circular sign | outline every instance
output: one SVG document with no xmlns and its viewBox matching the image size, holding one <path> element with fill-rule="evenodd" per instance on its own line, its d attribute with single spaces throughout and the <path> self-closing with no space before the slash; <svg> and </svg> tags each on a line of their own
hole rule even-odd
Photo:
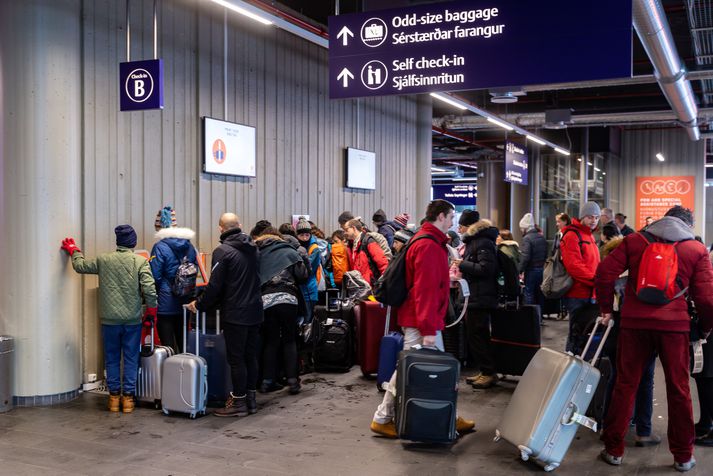
<svg viewBox="0 0 713 476">
<path fill-rule="evenodd" d="M 225 161 L 227 153 L 225 143 L 221 139 L 217 139 L 213 142 L 212 149 L 212 156 L 216 163 L 221 164 Z"/>
<path fill-rule="evenodd" d="M 388 28 L 385 22 L 379 18 L 374 17 L 369 19 L 362 25 L 360 34 L 362 42 L 369 47 L 377 47 L 384 43 L 386 39 L 388 31 Z"/>
<path fill-rule="evenodd" d="M 125 87 L 125 93 L 130 100 L 137 103 L 142 103 L 151 97 L 154 87 L 154 81 L 152 76 L 146 69 L 138 68 L 131 71 L 126 78 Z"/>
<path fill-rule="evenodd" d="M 684 195 L 690 192 L 691 188 L 691 184 L 686 180 L 644 180 L 640 186 L 640 190 L 643 194 L 650 195 L 668 195 L 677 194 Z"/>
<path fill-rule="evenodd" d="M 361 71 L 361 81 L 366 88 L 373 90 L 379 89 L 386 84 L 388 77 L 388 70 L 385 64 L 377 60 L 372 60 L 364 65 Z"/>
</svg>

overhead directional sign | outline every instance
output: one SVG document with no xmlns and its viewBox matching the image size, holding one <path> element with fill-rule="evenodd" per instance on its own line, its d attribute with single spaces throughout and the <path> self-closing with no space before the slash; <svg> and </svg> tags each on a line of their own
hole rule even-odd
<svg viewBox="0 0 713 476">
<path fill-rule="evenodd" d="M 524 185 L 528 185 L 528 160 L 527 149 L 523 146 L 518 145 L 508 140 L 505 145 L 505 175 L 504 180 L 511 183 Z"/>
<path fill-rule="evenodd" d="M 632 61 L 632 0 L 462 0 L 403 8 L 333 16 L 329 18 L 330 98 L 339 98 L 488 88 L 627 77 L 631 75 Z"/>
</svg>

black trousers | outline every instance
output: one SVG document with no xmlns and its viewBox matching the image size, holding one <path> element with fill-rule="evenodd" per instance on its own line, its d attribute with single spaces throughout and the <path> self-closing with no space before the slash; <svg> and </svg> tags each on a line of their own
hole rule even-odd
<svg viewBox="0 0 713 476">
<path fill-rule="evenodd" d="M 175 353 L 183 353 L 183 314 L 157 314 L 157 329 L 162 345 L 172 347 Z"/>
<path fill-rule="evenodd" d="M 269 381 L 276 380 L 279 362 L 280 350 L 282 350 L 283 364 L 286 378 L 297 378 L 298 371 L 296 337 L 298 310 L 298 306 L 290 304 L 279 304 L 264 310 L 264 321 L 263 325 L 264 337 L 263 364 L 263 379 Z"/>
<path fill-rule="evenodd" d="M 475 364 L 480 367 L 480 371 L 485 375 L 489 376 L 495 374 L 495 370 L 490 338 L 491 338 L 490 325 L 491 311 L 486 309 L 469 309 L 467 312 L 467 319 L 466 323 L 468 346 L 470 355 L 476 360 Z"/>
<path fill-rule="evenodd" d="M 246 326 L 229 323 L 225 323 L 223 327 L 223 331 L 226 343 L 226 348 L 227 360 L 231 370 L 231 375 L 233 386 L 233 394 L 238 397 L 245 396 L 248 390 L 256 390 L 258 375 L 257 351 L 259 343 L 259 333 L 260 325 Z"/>
<path fill-rule="evenodd" d="M 695 379 L 698 395 L 700 410 L 699 426 L 703 428 L 707 427 L 709 428 L 713 427 L 713 378 L 699 377 L 696 376 Z"/>
</svg>

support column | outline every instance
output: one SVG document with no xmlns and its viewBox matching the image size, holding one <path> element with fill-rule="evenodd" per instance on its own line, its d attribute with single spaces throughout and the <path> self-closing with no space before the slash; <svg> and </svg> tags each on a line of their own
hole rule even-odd
<svg viewBox="0 0 713 476">
<path fill-rule="evenodd" d="M 418 223 L 425 213 L 426 207 L 430 201 L 431 195 L 431 174 L 432 152 L 432 100 L 429 94 L 422 94 L 417 96 L 417 115 L 416 119 L 417 123 L 416 150 L 416 201 L 413 222 Z"/>
<path fill-rule="evenodd" d="M 81 231 L 81 80 L 81 0 L 27 1 L 0 2 L 0 186 L 0 235 L 3 241 L 0 247 L 0 261 L 5 265 L 0 277 L 0 332 L 14 336 L 16 344 L 14 382 L 15 404 L 19 406 L 58 403 L 76 397 L 81 383 L 81 278 L 74 273 L 66 255 L 58 248 L 63 237 Z"/>
</svg>

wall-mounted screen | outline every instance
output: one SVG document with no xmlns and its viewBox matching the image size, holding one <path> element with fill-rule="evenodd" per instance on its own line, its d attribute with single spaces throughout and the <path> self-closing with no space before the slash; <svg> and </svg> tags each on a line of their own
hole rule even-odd
<svg viewBox="0 0 713 476">
<path fill-rule="evenodd" d="M 207 173 L 252 177 L 256 177 L 256 128 L 248 126 L 224 121 L 204 116 L 203 125 L 203 170 Z"/>
<path fill-rule="evenodd" d="M 376 156 L 374 152 L 367 151 L 351 148 L 347 148 L 346 157 L 346 186 L 349 188 L 375 190 L 376 174 Z"/>
</svg>

